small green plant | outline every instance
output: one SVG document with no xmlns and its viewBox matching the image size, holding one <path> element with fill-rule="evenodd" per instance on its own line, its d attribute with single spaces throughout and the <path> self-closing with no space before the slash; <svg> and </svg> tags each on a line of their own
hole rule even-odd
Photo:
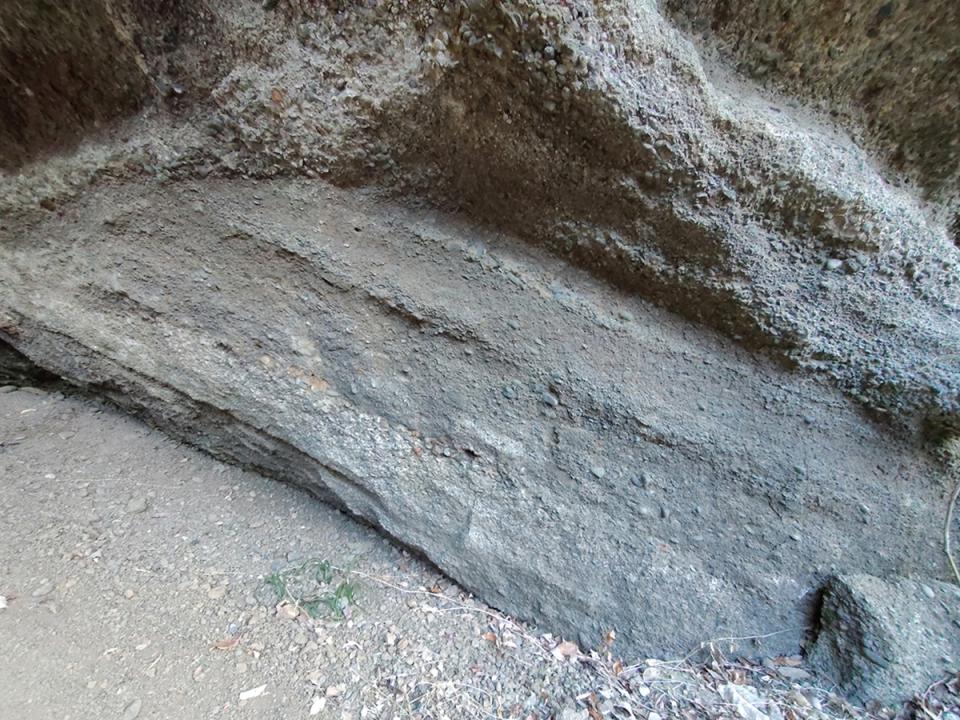
<svg viewBox="0 0 960 720">
<path fill-rule="evenodd" d="M 341 580 L 332 591 L 328 589 L 334 582 L 335 574 L 333 566 L 326 560 L 310 559 L 298 566 L 275 572 L 264 578 L 264 585 L 274 590 L 278 602 L 287 601 L 301 608 L 313 619 L 326 615 L 338 619 L 345 618 L 349 607 L 353 606 L 360 586 L 351 580 Z"/>
</svg>

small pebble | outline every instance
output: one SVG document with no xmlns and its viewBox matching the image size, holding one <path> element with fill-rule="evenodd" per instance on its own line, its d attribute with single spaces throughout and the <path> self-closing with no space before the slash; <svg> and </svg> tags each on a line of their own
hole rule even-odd
<svg viewBox="0 0 960 720">
<path fill-rule="evenodd" d="M 127 704 L 123 711 L 123 720 L 133 720 L 140 714 L 142 703 L 139 698 L 135 698 Z"/>
<path fill-rule="evenodd" d="M 143 496 L 134 496 L 128 502 L 126 508 L 127 512 L 131 514 L 137 514 L 146 511 L 148 506 L 147 499 Z"/>
<path fill-rule="evenodd" d="M 53 584 L 48 581 L 45 581 L 38 587 L 32 592 L 32 597 L 36 598 L 43 597 L 51 593 L 54 588 Z"/>
</svg>

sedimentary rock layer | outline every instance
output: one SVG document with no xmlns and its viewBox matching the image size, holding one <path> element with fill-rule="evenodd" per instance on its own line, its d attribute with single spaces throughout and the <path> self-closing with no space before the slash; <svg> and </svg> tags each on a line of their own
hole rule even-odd
<svg viewBox="0 0 960 720">
<path fill-rule="evenodd" d="M 0 323 L 3 339 L 45 367 L 118 402 L 217 455 L 311 489 L 422 551 L 437 565 L 499 607 L 595 646 L 607 630 L 616 629 L 624 653 L 682 654 L 707 638 L 764 636 L 757 644 L 735 641 L 752 652 L 796 651 L 811 621 L 820 584 L 833 572 L 943 576 L 938 526 L 928 520 L 944 491 L 942 476 L 924 453 L 865 420 L 855 403 L 823 382 L 791 373 L 692 323 L 645 303 L 508 236 L 450 216 L 406 209 L 394 203 L 309 180 L 103 183 L 57 213 L 39 211 L 19 217 L 17 231 L 0 234 Z"/>
</svg>

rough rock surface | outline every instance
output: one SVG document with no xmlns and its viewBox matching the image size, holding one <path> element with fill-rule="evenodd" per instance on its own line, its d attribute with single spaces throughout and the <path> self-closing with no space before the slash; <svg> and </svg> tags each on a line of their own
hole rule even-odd
<svg viewBox="0 0 960 720">
<path fill-rule="evenodd" d="M 896 172 L 905 175 L 934 197 L 954 201 L 954 211 L 960 210 L 960 143 L 960 47 L 956 40 L 960 27 L 960 6 L 950 1 L 921 3 L 857 1 L 827 4 L 818 0 L 778 0 L 760 3 L 749 0 L 667 0 L 664 6 L 710 46 L 717 47 L 742 73 L 771 87 L 804 98 L 832 116 L 840 118 Z"/>
<path fill-rule="evenodd" d="M 867 575 L 834 577 L 826 586 L 818 638 L 812 648 L 811 663 L 853 697 L 864 702 L 875 700 L 885 703 L 894 703 L 902 699 L 907 689 L 921 690 L 960 668 L 960 587 L 937 582 L 922 583 L 903 578 L 881 579 Z"/>
<path fill-rule="evenodd" d="M 108 0 L 91 0 L 78 6 L 53 0 L 37 0 L 33 2 L 4 2 L 0 8 L 0 95 L 4 99 L 0 106 L 0 169 L 16 168 L 39 153 L 63 148 L 82 137 L 84 131 L 116 117 L 131 113 L 139 107 L 149 88 L 148 70 L 117 7 Z"/>
<path fill-rule="evenodd" d="M 84 153 L 68 170 L 30 172 L 5 189 L 3 208 L 49 199 L 65 184 L 82 182 L 102 167 L 177 177 L 222 175 L 325 177 L 339 184 L 377 184 L 405 199 L 426 198 L 554 250 L 561 256 L 655 302 L 730 334 L 751 348 L 766 348 L 788 362 L 828 373 L 872 408 L 912 421 L 955 424 L 960 402 L 957 251 L 947 226 L 905 188 L 892 185 L 851 138 L 784 102 L 772 101 L 718 66 L 705 66 L 694 47 L 647 2 L 463 4 L 390 2 L 370 6 L 281 3 L 273 10 L 236 0 L 183 19 L 179 45 L 146 58 L 163 85 L 182 93 L 160 101 L 171 121 L 148 124 L 153 144 L 109 150 L 112 164 Z"/>
<path fill-rule="evenodd" d="M 811 625 L 818 585 L 834 573 L 948 577 L 937 528 L 949 480 L 923 440 L 955 431 L 960 407 L 960 255 L 942 211 L 894 180 L 845 132 L 711 63 L 649 2 L 267 3 L 233 0 L 159 14 L 139 2 L 126 6 L 156 95 L 145 113 L 107 129 L 70 155 L 23 167 L 0 183 L 0 336 L 45 368 L 99 391 L 221 457 L 297 482 L 414 546 L 486 601 L 593 643 L 612 626 L 631 650 L 652 654 L 683 652 L 709 637 L 761 635 L 772 650 L 795 651 Z"/>
<path fill-rule="evenodd" d="M 865 422 L 853 403 L 822 383 L 793 375 L 721 339 L 482 226 L 306 181 L 209 181 L 166 184 L 152 182 L 95 187 L 61 213 L 42 216 L 28 234 L 2 235 L 0 273 L 1 335 L 39 363 L 143 413 L 212 452 L 311 488 L 413 546 L 494 605 L 582 638 L 589 647 L 613 627 L 628 648 L 647 654 L 684 653 L 703 639 L 773 634 L 762 645 L 778 652 L 798 649 L 821 581 L 832 573 L 944 575 L 937 529 L 927 519 L 945 491 L 936 466 L 921 451 Z"/>
</svg>

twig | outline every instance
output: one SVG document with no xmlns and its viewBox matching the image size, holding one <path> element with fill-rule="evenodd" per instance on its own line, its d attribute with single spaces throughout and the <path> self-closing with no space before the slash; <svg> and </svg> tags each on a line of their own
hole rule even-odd
<svg viewBox="0 0 960 720">
<path fill-rule="evenodd" d="M 420 595 L 447 603 L 447 607 L 433 607 L 436 612 L 452 612 L 475 613 L 483 615 L 507 624 L 512 628 L 514 632 L 541 649 L 545 654 L 549 655 L 538 639 L 527 633 L 521 625 L 507 616 L 499 613 L 481 608 L 460 604 L 448 597 L 425 590 L 403 588 L 382 578 L 360 571 L 341 568 L 331 565 L 331 568 L 343 572 L 356 575 L 372 581 L 402 594 Z"/>
<path fill-rule="evenodd" d="M 960 585 L 960 571 L 954 558 L 951 549 L 951 530 L 956 502 L 960 493 L 960 467 L 955 467 L 957 476 L 957 480 L 949 502 L 944 527 L 944 549 L 958 585 Z M 951 457 L 951 465 L 959 466 L 957 455 L 960 444 L 960 440 L 954 438 L 949 443 L 947 448 L 948 452 Z"/>
<path fill-rule="evenodd" d="M 960 571 L 954 558 L 951 549 L 951 543 L 950 538 L 953 515 L 958 496 L 960 496 L 960 476 L 957 481 L 950 500 L 946 517 L 944 531 L 944 549 L 958 585 L 960 585 Z"/>
</svg>

